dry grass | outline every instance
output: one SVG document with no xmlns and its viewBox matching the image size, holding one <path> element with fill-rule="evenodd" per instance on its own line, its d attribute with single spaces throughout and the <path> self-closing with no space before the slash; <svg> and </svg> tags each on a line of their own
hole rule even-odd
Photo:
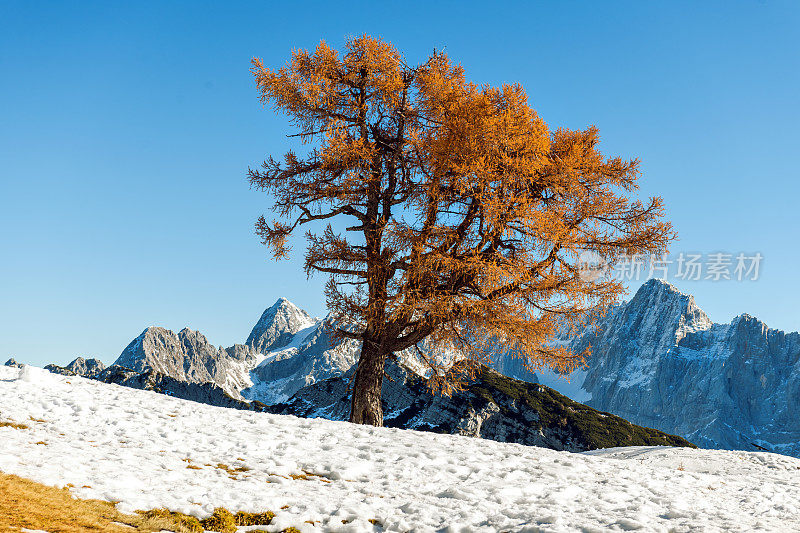
<svg viewBox="0 0 800 533">
<path fill-rule="evenodd" d="M 241 476 L 252 469 L 248 467 L 243 465 L 235 468 L 223 463 L 219 463 L 216 465 L 205 465 L 208 466 L 213 466 L 218 469 L 224 471 L 230 478 L 234 480 L 238 480 L 240 474 Z"/>
<path fill-rule="evenodd" d="M 170 518 L 180 524 L 193 533 L 201 533 L 205 531 L 211 531 L 223 533 L 235 533 L 239 526 L 269 525 L 275 516 L 271 511 L 259 513 L 238 512 L 234 514 L 224 508 L 216 508 L 211 516 L 203 520 L 199 520 L 193 517 L 163 509 L 158 509 L 140 513 L 146 517 Z"/>
<path fill-rule="evenodd" d="M 17 476 L 0 473 L 0 531 L 18 531 L 22 528 L 47 531 L 53 533 L 107 532 L 116 533 L 131 533 L 131 531 L 154 532 L 166 529 L 180 533 L 188 533 L 189 530 L 179 526 L 170 518 L 135 516 L 125 515 L 118 512 L 112 503 L 98 500 L 79 500 L 72 497 L 67 489 L 49 487 Z M 117 525 L 113 522 L 130 526 Z"/>
<path fill-rule="evenodd" d="M 0 421 L 0 428 L 3 427 L 10 427 L 16 429 L 28 429 L 29 427 L 27 425 L 10 421 Z"/>
<path fill-rule="evenodd" d="M 316 479 L 325 483 L 331 483 L 331 481 L 324 476 L 320 474 L 313 473 L 307 470 L 303 470 L 303 474 L 290 474 L 289 476 L 294 480 L 309 480 Z"/>
<path fill-rule="evenodd" d="M 204 530 L 231 533 L 239 526 L 267 525 L 271 523 L 275 515 L 270 511 L 259 513 L 238 512 L 234 514 L 223 508 L 216 509 L 211 517 L 202 520 L 186 515 L 162 509 L 139 511 L 134 515 L 126 515 L 117 511 L 113 503 L 100 500 L 83 500 L 73 498 L 68 489 L 46 486 L 21 477 L 0 472 L 0 532 L 19 532 L 22 528 L 59 533 L 107 532 L 111 533 L 158 532 L 165 530 L 177 533 L 200 533 Z M 280 533 L 300 533 L 296 528 L 286 528 Z"/>
</svg>

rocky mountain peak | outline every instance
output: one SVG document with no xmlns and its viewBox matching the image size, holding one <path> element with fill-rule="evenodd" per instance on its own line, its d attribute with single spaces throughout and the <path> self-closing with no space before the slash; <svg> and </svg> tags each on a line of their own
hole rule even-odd
<svg viewBox="0 0 800 533">
<path fill-rule="evenodd" d="M 678 309 L 683 313 L 694 313 L 697 311 L 705 315 L 698 307 L 693 296 L 683 293 L 675 286 L 663 280 L 657 279 L 650 279 L 639 288 L 629 304 L 638 307 L 647 307 L 662 308 L 666 307 Z"/>
<path fill-rule="evenodd" d="M 212 345 L 202 333 L 186 328 L 177 333 L 161 327 L 154 327 L 147 328 L 125 348 L 114 364 L 141 373 L 153 371 L 187 383 L 199 383 L 214 382 L 233 396 L 238 396 L 238 391 L 248 384 L 245 362 L 254 354 L 251 349 L 241 345 L 235 345 L 227 349 Z"/>
<path fill-rule="evenodd" d="M 658 279 L 651 279 L 642 285 L 625 308 L 625 313 L 628 324 L 651 342 L 661 345 L 665 342 L 670 344 L 680 341 L 686 334 L 711 328 L 712 322 L 703 310 L 697 305 L 693 296 L 685 294 L 669 283 Z M 665 333 L 670 338 L 663 338 Z"/>
<path fill-rule="evenodd" d="M 78 357 L 65 367 L 69 370 L 80 376 L 88 376 L 97 374 L 105 369 L 105 364 L 98 360 L 93 358 L 85 359 L 82 357 Z"/>
<path fill-rule="evenodd" d="M 754 316 L 745 313 L 734 317 L 731 323 L 731 327 L 735 330 L 737 329 L 742 330 L 746 329 L 755 332 L 760 332 L 765 334 L 769 329 L 766 324 Z"/>
<path fill-rule="evenodd" d="M 210 344 L 206 337 L 200 331 L 192 330 L 186 327 L 178 332 L 178 338 L 183 345 L 200 346 L 208 345 Z"/>
<path fill-rule="evenodd" d="M 181 367 L 183 363 L 176 360 L 175 355 L 182 352 L 180 339 L 173 331 L 157 326 L 149 326 L 125 348 L 120 356 L 113 364 L 141 372 L 153 369 L 166 373 L 168 367 L 173 365 Z"/>
<path fill-rule="evenodd" d="M 248 337 L 246 345 L 258 352 L 265 353 L 288 344 L 296 333 L 316 322 L 312 317 L 285 298 L 279 298 L 273 305 L 264 311 Z"/>
<path fill-rule="evenodd" d="M 619 306 L 587 334 L 578 334 L 561 341 L 574 352 L 591 345 L 593 352 L 580 387 L 589 394 L 588 405 L 623 417 L 635 423 L 681 435 L 702 446 L 736 449 L 765 449 L 795 455 L 800 455 L 800 418 L 796 400 L 800 386 L 800 334 L 769 329 L 763 322 L 749 315 L 739 315 L 729 324 L 713 324 L 692 298 L 664 281 L 652 280 L 643 285 L 630 301 Z"/>
</svg>

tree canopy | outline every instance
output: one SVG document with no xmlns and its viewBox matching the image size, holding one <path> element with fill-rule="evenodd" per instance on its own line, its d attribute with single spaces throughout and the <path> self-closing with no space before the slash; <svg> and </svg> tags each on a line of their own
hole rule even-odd
<svg viewBox="0 0 800 533">
<path fill-rule="evenodd" d="M 616 300 L 625 287 L 613 278 L 587 279 L 577 268 L 580 254 L 589 251 L 611 265 L 623 256 L 664 253 L 674 233 L 664 216 L 661 198 L 638 201 L 639 160 L 603 156 L 598 149 L 599 136 L 595 126 L 584 130 L 550 129 L 531 107 L 520 84 L 480 85 L 467 81 L 463 69 L 437 51 L 420 64 L 410 65 L 394 47 L 379 39 L 363 36 L 349 39 L 342 55 L 321 42 L 315 51 L 295 50 L 287 64 L 276 71 L 254 58 L 252 69 L 262 102 L 287 115 L 305 149 L 303 155 L 290 150 L 280 161 L 269 156 L 261 168 L 249 170 L 250 184 L 274 196 L 275 220 L 259 219 L 255 229 L 277 259 L 289 254 L 288 238 L 302 226 L 308 229 L 304 271 L 330 275 L 326 288 L 327 304 L 342 325 L 337 334 L 363 342 L 353 389 L 353 422 L 382 424 L 380 393 L 385 357 L 398 351 L 417 348 L 424 341 L 429 349 L 454 349 L 464 356 L 452 365 L 418 352 L 430 367 L 431 384 L 449 392 L 476 362 L 508 352 L 532 368 L 546 365 L 564 373 L 582 362 L 583 354 L 572 354 L 548 342 L 557 326 L 572 323 Z"/>
</svg>

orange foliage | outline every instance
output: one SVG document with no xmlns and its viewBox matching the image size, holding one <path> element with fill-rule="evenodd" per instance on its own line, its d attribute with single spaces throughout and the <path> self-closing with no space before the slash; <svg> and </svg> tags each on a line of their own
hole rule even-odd
<svg viewBox="0 0 800 533">
<path fill-rule="evenodd" d="M 517 84 L 494 87 L 466 82 L 463 69 L 436 51 L 425 63 L 410 67 L 396 49 L 379 39 L 363 36 L 349 40 L 342 56 L 322 42 L 313 53 L 298 49 L 285 67 L 273 71 L 254 59 L 252 70 L 263 102 L 288 115 L 310 152 L 302 157 L 290 151 L 281 162 L 268 158 L 261 170 L 249 170 L 251 184 L 274 195 L 278 221 L 258 220 L 257 231 L 278 259 L 287 255 L 287 238 L 299 225 L 341 217 L 354 221 L 344 234 L 328 228 L 307 234 L 306 273 L 324 272 L 332 276 L 325 289 L 329 307 L 347 325 L 338 334 L 363 341 L 373 358 L 426 343 L 429 348 L 455 348 L 471 356 L 449 369 L 430 359 L 434 385 L 449 391 L 472 365 L 494 353 L 510 352 L 534 369 L 543 365 L 567 372 L 582 362 L 582 356 L 547 344 L 557 326 L 572 324 L 615 300 L 624 288 L 611 278 L 582 279 L 576 267 L 580 252 L 592 251 L 612 265 L 622 255 L 663 253 L 674 235 L 670 224 L 664 220 L 661 198 L 652 198 L 646 203 L 630 198 L 637 188 L 639 161 L 605 157 L 598 150 L 598 132 L 593 126 L 583 131 L 551 130 L 530 106 L 523 88 Z"/>
</svg>

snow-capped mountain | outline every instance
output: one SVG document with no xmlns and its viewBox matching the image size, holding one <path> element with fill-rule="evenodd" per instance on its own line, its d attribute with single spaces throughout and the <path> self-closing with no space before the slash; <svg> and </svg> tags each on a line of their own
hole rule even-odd
<svg viewBox="0 0 800 533">
<path fill-rule="evenodd" d="M 177 333 L 160 327 L 148 327 L 127 346 L 111 368 L 121 367 L 141 372 L 154 372 L 187 383 L 215 383 L 236 400 L 254 400 L 269 404 L 285 401 L 303 387 L 347 372 L 356 363 L 361 344 L 353 340 L 334 339 L 332 333 L 337 325 L 330 316 L 323 319 L 314 318 L 283 297 L 274 304 L 265 310 L 253 328 L 245 343 L 226 348 L 213 346 L 201 333 L 186 328 Z M 422 373 L 420 362 L 411 350 L 398 354 L 409 368 Z"/>
<path fill-rule="evenodd" d="M 229 348 L 216 347 L 208 342 L 205 336 L 199 332 L 185 328 L 178 333 L 159 327 L 148 327 L 127 346 L 112 366 L 120 366 L 140 372 L 154 371 L 188 383 L 214 382 L 236 398 L 241 389 L 251 384 L 247 372 L 255 363 L 257 356 L 249 346 L 237 344 Z"/>
<path fill-rule="evenodd" d="M 335 324 L 328 318 L 308 323 L 291 336 L 284 336 L 285 340 L 277 345 L 273 344 L 270 351 L 261 354 L 258 364 L 250 371 L 251 385 L 240 392 L 244 398 L 269 403 L 275 403 L 286 400 L 303 387 L 331 377 L 339 376 L 350 369 L 357 360 L 360 344 L 353 340 L 334 340 L 331 335 Z M 293 305 L 285 301 L 285 305 Z"/>
<path fill-rule="evenodd" d="M 577 352 L 590 345 L 593 352 L 586 369 L 572 376 L 571 388 L 583 395 L 582 401 L 595 408 L 613 413 L 638 424 L 683 436 L 701 447 L 752 450 L 760 446 L 772 451 L 800 456 L 800 334 L 774 330 L 749 315 L 741 315 L 728 324 L 714 324 L 697 305 L 693 297 L 660 280 L 650 280 L 640 288 L 629 302 L 613 307 L 596 325 L 576 335 L 563 337 L 558 340 Z M 560 390 L 563 380 L 541 380 Z"/>
<path fill-rule="evenodd" d="M 295 336 L 302 330 L 318 325 L 319 321 L 313 318 L 304 311 L 296 306 L 285 298 L 279 298 L 273 305 L 265 310 L 253 328 L 245 344 L 260 353 L 267 353 L 277 348 L 281 348 L 290 344 L 295 340 Z"/>
<path fill-rule="evenodd" d="M 113 365 L 134 370 L 141 373 L 151 371 L 187 383 L 214 383 L 235 399 L 255 400 L 268 404 L 284 401 L 302 387 L 347 371 L 356 362 L 359 344 L 352 341 L 333 342 L 330 335 L 332 324 L 330 319 L 315 319 L 284 298 L 280 298 L 275 304 L 265 310 L 253 328 L 245 344 L 237 344 L 228 348 L 214 346 L 200 333 L 186 328 L 177 333 L 160 327 L 149 327 L 128 345 Z"/>
</svg>

